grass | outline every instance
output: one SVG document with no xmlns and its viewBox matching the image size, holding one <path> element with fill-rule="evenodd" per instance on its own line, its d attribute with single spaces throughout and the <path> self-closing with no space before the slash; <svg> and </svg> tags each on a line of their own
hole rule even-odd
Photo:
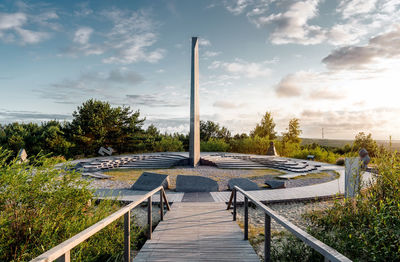
<svg viewBox="0 0 400 262">
<path fill-rule="evenodd" d="M 144 172 L 149 172 L 169 175 L 170 189 L 174 189 L 176 184 L 176 179 L 177 175 L 183 175 L 202 176 L 201 171 L 186 169 L 184 170 L 178 167 L 179 168 L 163 169 L 117 169 L 105 172 L 109 175 L 112 176 L 111 180 L 117 181 L 121 181 L 130 183 L 134 183 L 140 176 Z M 277 170 L 269 169 L 263 169 L 261 170 L 242 170 L 245 172 L 239 176 L 243 178 L 254 179 L 263 177 L 269 175 L 273 176 L 282 174 L 283 172 Z M 216 181 L 221 181 L 235 177 L 237 177 L 229 173 L 230 169 L 216 169 L 216 173 L 208 175 L 208 177 Z"/>
<path fill-rule="evenodd" d="M 335 175 L 335 179 L 339 178 L 340 174 L 335 171 L 328 171 L 328 172 L 310 173 L 309 173 L 306 175 L 300 175 L 292 178 L 290 178 L 295 180 L 300 179 L 319 179 L 323 178 L 330 177 L 333 172 Z"/>
</svg>

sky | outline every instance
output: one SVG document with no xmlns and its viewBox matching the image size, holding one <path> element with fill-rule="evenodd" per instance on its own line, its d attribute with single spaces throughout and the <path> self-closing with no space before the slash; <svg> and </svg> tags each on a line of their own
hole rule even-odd
<svg viewBox="0 0 400 262">
<path fill-rule="evenodd" d="M 233 134 L 251 131 L 267 110 L 272 113 L 278 133 L 284 132 L 291 118 L 299 118 L 303 137 L 321 138 L 323 127 L 325 139 L 352 139 L 360 131 L 371 133 L 375 139 L 400 139 L 400 0 L 231 0 L 202 0 L 70 1 L 16 1 L 0 0 L 0 124 L 15 122 L 41 122 L 55 119 L 70 121 L 74 110 L 85 101 L 91 98 L 107 101 L 114 106 L 129 106 L 146 118 L 146 125 L 153 124 L 163 132 L 187 133 L 189 129 L 190 61 L 191 36 L 199 36 L 200 98 L 200 119 L 215 121 L 231 130 Z"/>
</svg>

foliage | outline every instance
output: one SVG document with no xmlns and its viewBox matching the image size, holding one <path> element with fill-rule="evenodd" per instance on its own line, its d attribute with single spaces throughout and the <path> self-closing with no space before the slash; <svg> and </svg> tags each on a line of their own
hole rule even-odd
<svg viewBox="0 0 400 262">
<path fill-rule="evenodd" d="M 331 151 L 329 151 L 318 146 L 314 147 L 311 147 L 303 146 L 298 150 L 288 155 L 291 157 L 301 159 L 307 159 L 308 154 L 309 155 L 314 155 L 316 161 L 319 161 L 328 163 L 335 164 L 337 159 L 341 156 L 337 154 L 336 154 Z"/>
<path fill-rule="evenodd" d="M 261 122 L 261 123 L 256 125 L 255 129 L 250 132 L 251 136 L 267 137 L 271 140 L 273 140 L 277 138 L 277 134 L 275 130 L 274 131 L 276 124 L 275 126 L 271 112 L 266 112 L 264 116 L 262 117 Z"/>
<path fill-rule="evenodd" d="M 78 110 L 73 112 L 73 119 L 70 128 L 73 140 L 81 152 L 83 152 L 87 155 L 94 154 L 102 146 L 110 146 L 119 152 L 123 152 L 128 150 L 130 142 L 134 137 L 135 134 L 142 131 L 142 126 L 145 119 L 140 119 L 140 111 L 133 112 L 128 105 L 128 107 L 118 107 L 112 108 L 109 103 L 91 99 L 78 106 Z"/>
<path fill-rule="evenodd" d="M 299 119 L 295 118 L 294 118 L 290 120 L 289 123 L 287 130 L 283 135 L 282 141 L 285 143 L 300 144 L 301 142 L 300 135 L 302 132 L 302 130 L 300 130 L 300 126 Z"/>
<path fill-rule="evenodd" d="M 155 151 L 162 152 L 176 152 L 183 151 L 183 143 L 177 138 L 170 136 L 166 136 L 162 138 L 161 141 L 157 142 L 156 143 L 154 147 Z"/>
<path fill-rule="evenodd" d="M 268 150 L 270 141 L 267 137 L 263 137 L 255 136 L 253 137 L 247 137 L 239 139 L 235 139 L 230 141 L 231 151 L 234 152 L 240 153 L 255 154 L 266 154 L 267 150 Z"/>
<path fill-rule="evenodd" d="M 358 196 L 353 199 L 347 199 L 336 202 L 332 208 L 321 212 L 315 212 L 309 215 L 312 225 L 309 232 L 325 243 L 331 246 L 355 261 L 400 261 L 400 255 L 400 160 L 398 154 L 393 153 L 380 156 L 376 159 L 378 174 L 374 176 L 375 183 L 369 185 L 368 189 L 361 192 Z"/>
<path fill-rule="evenodd" d="M 30 164 L 24 163 L 19 163 L 15 160 L 10 160 L 10 151 L 0 149 L 0 261 L 25 261 L 30 260 L 83 230 L 118 209 L 119 205 L 110 201 L 102 201 L 97 205 L 92 202 L 93 192 L 87 187 L 88 183 L 81 179 L 79 174 L 55 169 L 53 159 L 41 156 L 31 159 Z M 103 261 L 109 258 L 119 256 L 123 247 L 122 220 L 111 224 L 82 244 L 72 250 L 72 259 L 78 261 Z M 134 244 L 138 246 L 141 236 L 140 229 L 132 227 L 132 237 Z"/>
<path fill-rule="evenodd" d="M 362 148 L 365 148 L 368 152 L 371 157 L 373 157 L 377 155 L 378 151 L 378 147 L 376 141 L 372 139 L 372 135 L 370 134 L 367 135 L 363 132 L 359 132 L 355 137 L 355 139 L 353 145 L 353 149 L 354 151 L 358 151 Z"/>
<path fill-rule="evenodd" d="M 204 152 L 227 152 L 230 147 L 231 146 L 222 139 L 212 138 L 211 138 L 207 141 L 201 141 L 200 146 L 201 151 Z"/>
<path fill-rule="evenodd" d="M 219 124 L 212 121 L 208 121 L 204 122 L 205 121 L 200 121 L 200 139 L 203 141 L 207 141 L 211 139 L 209 138 L 225 139 L 223 140 L 228 141 L 231 136 L 231 134 L 229 130 L 225 127 L 220 127 Z"/>
<path fill-rule="evenodd" d="M 321 255 L 296 237 L 289 233 L 284 233 L 284 234 L 277 236 L 273 238 L 273 243 L 271 247 L 271 261 L 288 261 L 286 262 L 295 261 L 323 261 L 323 256 Z"/>
</svg>

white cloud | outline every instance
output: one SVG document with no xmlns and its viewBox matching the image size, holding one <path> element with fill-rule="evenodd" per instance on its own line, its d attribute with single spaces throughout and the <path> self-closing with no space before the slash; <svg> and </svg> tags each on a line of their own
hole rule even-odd
<svg viewBox="0 0 400 262">
<path fill-rule="evenodd" d="M 217 56 L 221 54 L 221 52 L 206 51 L 204 54 L 205 55 L 203 56 L 208 58 Z"/>
<path fill-rule="evenodd" d="M 83 45 L 88 43 L 91 35 L 93 33 L 93 29 L 89 27 L 82 27 L 78 29 L 77 29 L 74 35 L 74 37 L 73 41 L 75 42 Z"/>
<path fill-rule="evenodd" d="M 19 28 L 26 23 L 27 19 L 27 18 L 26 14 L 22 13 L 14 13 L 10 14 L 6 13 L 0 13 L 0 30 L 4 30 L 13 29 Z"/>
<path fill-rule="evenodd" d="M 357 15 L 368 13 L 374 10 L 375 10 L 377 0 L 342 0 L 338 8 L 338 12 L 340 12 L 345 19 Z"/>
<path fill-rule="evenodd" d="M 199 45 L 202 46 L 211 46 L 211 42 L 207 39 L 205 38 L 201 38 L 200 36 L 199 41 Z"/>
<path fill-rule="evenodd" d="M 50 35 L 49 32 L 41 31 L 40 29 L 36 30 L 27 29 L 26 26 L 36 25 L 37 27 L 54 29 L 58 28 L 55 24 L 48 22 L 48 20 L 57 19 L 58 17 L 56 13 L 51 11 L 48 11 L 33 15 L 22 12 L 10 13 L 0 13 L 0 39 L 4 41 L 9 43 L 13 42 L 17 42 L 22 45 L 29 44 L 35 44 L 49 38 Z M 28 7 L 23 9 L 29 9 Z"/>
<path fill-rule="evenodd" d="M 250 78 L 254 78 L 258 77 L 267 76 L 271 74 L 271 69 L 265 65 L 270 64 L 270 61 L 265 61 L 257 63 L 255 62 L 248 62 L 237 58 L 234 62 L 227 62 L 215 61 L 207 68 L 212 69 L 221 69 L 228 73 L 235 75 L 241 75 Z"/>
</svg>

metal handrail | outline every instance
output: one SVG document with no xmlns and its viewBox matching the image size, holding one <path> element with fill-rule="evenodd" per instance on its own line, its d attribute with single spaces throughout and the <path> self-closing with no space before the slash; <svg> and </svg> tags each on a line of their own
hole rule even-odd
<svg viewBox="0 0 400 262">
<path fill-rule="evenodd" d="M 139 199 L 131 203 L 86 229 L 37 257 L 30 261 L 33 262 L 49 262 L 55 260 L 69 262 L 70 260 L 70 250 L 78 245 L 107 226 L 121 217 L 124 216 L 124 261 L 130 261 L 130 211 L 147 199 L 148 201 L 148 223 L 149 227 L 148 235 L 148 239 L 151 239 L 152 227 L 152 196 L 160 190 L 160 212 L 161 220 L 163 220 L 164 210 L 164 206 L 163 199 L 169 212 L 170 208 L 163 186 L 160 186 L 144 195 Z"/>
<path fill-rule="evenodd" d="M 244 190 L 237 186 L 234 186 L 232 193 L 229 200 L 227 209 L 229 210 L 233 201 L 233 220 L 236 221 L 236 217 L 237 195 L 238 190 L 244 197 L 244 239 L 247 240 L 248 238 L 248 202 L 249 200 L 264 211 L 265 215 L 265 227 L 264 238 L 265 236 L 264 248 L 265 252 L 264 261 L 271 261 L 270 251 L 271 247 L 271 217 L 277 222 L 289 231 L 306 244 L 324 256 L 325 261 L 330 261 L 334 262 L 339 261 L 347 261 L 345 262 L 352 261 L 345 256 L 329 246 L 320 241 L 293 224 L 283 217 L 279 215 L 274 211 L 266 206 L 254 197 Z"/>
</svg>

